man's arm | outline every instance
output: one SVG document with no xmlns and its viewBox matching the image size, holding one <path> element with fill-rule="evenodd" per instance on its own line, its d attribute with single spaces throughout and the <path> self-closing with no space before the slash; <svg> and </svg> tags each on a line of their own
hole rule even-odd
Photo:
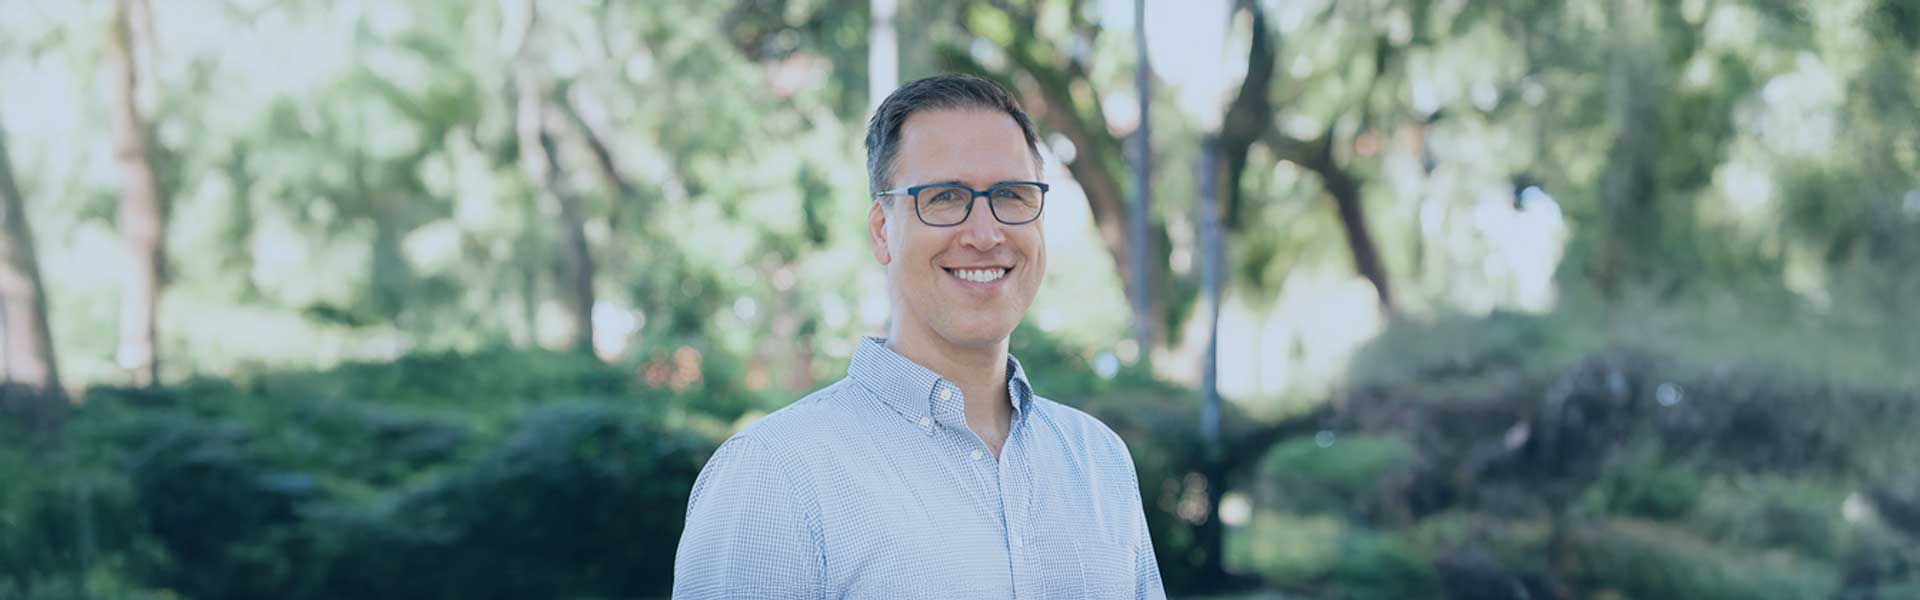
<svg viewBox="0 0 1920 600">
<path fill-rule="evenodd" d="M 809 515 L 812 502 L 800 496 L 787 472 L 775 461 L 770 451 L 750 437 L 738 436 L 722 445 L 703 468 L 691 492 L 685 525 L 675 558 L 673 597 L 677 599 L 738 598 L 824 598 L 823 557 L 815 515 Z"/>
<path fill-rule="evenodd" d="M 1144 511 L 1141 511 L 1137 520 L 1138 536 L 1136 555 L 1137 580 L 1135 597 L 1139 600 L 1165 600 L 1166 596 L 1157 563 L 1157 559 L 1144 515 Z"/>
<path fill-rule="evenodd" d="M 1109 429 L 1108 432 L 1118 447 L 1121 458 L 1125 461 L 1127 474 L 1132 484 L 1133 497 L 1140 499 L 1135 521 L 1136 537 L 1136 597 L 1139 600 L 1167 600 L 1157 562 L 1157 558 L 1144 512 L 1145 503 L 1140 494 L 1139 478 L 1129 450 L 1124 441 Z"/>
</svg>

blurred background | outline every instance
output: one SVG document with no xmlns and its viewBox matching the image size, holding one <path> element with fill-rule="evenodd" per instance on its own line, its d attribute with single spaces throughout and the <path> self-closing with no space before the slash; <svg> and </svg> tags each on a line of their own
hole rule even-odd
<svg viewBox="0 0 1920 600">
<path fill-rule="evenodd" d="M 0 388 L 0 598 L 631 598 L 665 596 L 689 488 L 708 454 L 733 431 L 842 375 L 858 335 L 883 333 L 888 305 L 865 235 L 864 118 L 899 82 L 946 71 L 973 72 L 1006 84 L 1037 119 L 1047 160 L 1050 273 L 1012 345 L 1043 394 L 1102 416 L 1131 446 L 1166 587 L 1177 598 L 1920 598 L 1920 317 L 1920 3 L 1909 0 L 1598 0 L 1578 3 L 1444 0 L 1007 0 L 538 1 L 0 0 L 0 310 L 7 384 Z"/>
</svg>

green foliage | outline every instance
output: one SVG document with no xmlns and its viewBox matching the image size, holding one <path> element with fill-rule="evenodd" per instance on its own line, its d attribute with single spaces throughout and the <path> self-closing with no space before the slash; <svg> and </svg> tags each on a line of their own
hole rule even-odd
<svg viewBox="0 0 1920 600">
<path fill-rule="evenodd" d="M 1771 476 L 1717 478 L 1707 484 L 1696 509 L 1698 530 L 1718 542 L 1742 546 L 1792 549 L 1814 559 L 1832 562 L 1842 561 L 1854 530 L 1843 518 L 1845 495 L 1837 486 L 1822 482 Z"/>
<path fill-rule="evenodd" d="M 671 579 L 672 557 L 682 522 L 677 510 L 634 510 L 638 507 L 683 506 L 712 442 L 691 434 L 664 429 L 644 414 L 598 402 L 553 405 L 532 411 L 500 447 L 443 479 L 395 494 L 371 505 L 336 507 L 318 522 L 336 531 L 333 565 L 324 588 L 333 594 L 367 598 L 450 597 L 518 597 L 548 594 L 613 597 L 661 594 Z"/>
<path fill-rule="evenodd" d="M 1615 591 L 1630 597 L 1724 599 L 1781 599 L 1826 597 L 1838 589 L 1839 580 L 1831 567 L 1820 563 L 1776 555 L 1749 556 L 1729 553 L 1681 532 L 1643 521 L 1614 520 L 1578 534 L 1575 542 L 1587 572 L 1584 579 L 1597 589 Z"/>
<path fill-rule="evenodd" d="M 1669 454 L 1656 444 L 1641 443 L 1628 449 L 1605 467 L 1597 481 L 1587 491 L 1590 499 L 1607 512 L 1661 519 L 1672 519 L 1685 516 L 1693 510 L 1705 486 L 1702 475 L 1697 468 Z"/>
<path fill-rule="evenodd" d="M 300 547 L 296 525 L 295 505 L 317 491 L 311 477 L 302 473 L 277 471 L 250 448 L 250 433 L 243 425 L 164 415 L 142 424 L 141 437 L 150 441 L 129 453 L 127 468 L 140 523 L 165 552 L 163 562 L 133 567 L 157 586 L 176 590 L 195 598 L 254 598 L 291 588 L 292 578 L 307 557 Z"/>
<path fill-rule="evenodd" d="M 1436 597 L 1438 578 L 1429 558 L 1398 534 L 1373 532 L 1356 532 L 1342 539 L 1338 547 L 1341 558 L 1328 573 L 1329 582 L 1339 598 L 1373 599 Z"/>
<path fill-rule="evenodd" d="M 319 398 L 354 400 L 376 399 L 399 406 L 457 408 L 469 403 L 483 407 L 511 400 L 535 401 L 582 396 L 600 396 L 639 392 L 630 377 L 589 357 L 573 353 L 496 349 L 464 353 L 441 352 L 406 355 L 391 361 L 347 363 L 321 371 L 292 371 L 237 378 L 247 386 L 272 394 L 294 394 Z"/>
<path fill-rule="evenodd" d="M 1035 331 L 1028 326 L 1015 330 L 1009 342 L 1009 353 L 1018 358 L 1035 386 L 1043 386 L 1043 395 L 1077 406 L 1091 401 L 1096 402 L 1114 392 L 1123 390 L 1147 394 L 1172 394 L 1181 392 L 1178 388 L 1157 380 L 1139 364 L 1119 366 L 1109 378 L 1096 372 L 1087 356 L 1056 337 Z"/>
<path fill-rule="evenodd" d="M 64 590 L 129 598 L 157 589 L 186 598 L 315 598 L 520 597 L 555 594 L 573 597 L 631 597 L 663 594 L 682 522 L 679 511 L 634 508 L 683 506 L 695 476 L 717 439 L 696 429 L 668 395 L 637 390 L 619 371 L 566 354 L 496 351 L 407 357 L 388 363 L 351 364 L 323 372 L 265 372 L 238 384 L 206 379 L 153 391 L 95 389 L 53 448 L 0 444 L 0 524 L 0 589 L 27 598 L 56 597 Z"/>
<path fill-rule="evenodd" d="M 1316 439 L 1311 437 L 1289 441 L 1273 448 L 1256 468 L 1266 500 L 1292 511 L 1307 513 L 1338 513 L 1365 522 L 1381 519 L 1405 507 L 1390 506 L 1396 499 L 1392 492 L 1408 478 L 1419 458 L 1413 446 L 1397 436 L 1360 434 L 1340 436 L 1329 433 Z"/>
<path fill-rule="evenodd" d="M 1348 526 L 1340 517 L 1271 512 L 1257 515 L 1249 528 L 1235 539 L 1230 550 L 1236 567 L 1254 572 L 1279 589 L 1310 590 L 1312 597 L 1367 599 L 1439 597 L 1439 579 L 1430 556 L 1401 533 Z"/>
<path fill-rule="evenodd" d="M 1598 348 L 1605 339 L 1592 319 L 1571 310 L 1558 315 L 1538 315 L 1514 312 L 1498 311 L 1481 318 L 1457 315 L 1393 323 L 1383 334 L 1356 354 L 1349 369 L 1349 384 L 1356 387 L 1405 385 L 1420 382 L 1443 383 L 1474 381 L 1476 376 L 1514 372 L 1534 374 L 1558 371 Z"/>
<path fill-rule="evenodd" d="M 1321 590 L 1336 559 L 1328 549 L 1354 531 L 1391 532 L 1408 552 L 1381 552 L 1392 560 L 1375 568 L 1429 569 L 1451 597 L 1476 597 L 1476 590 L 1553 589 L 1630 597 L 1874 597 L 1910 586 L 1912 537 L 1878 511 L 1905 510 L 1896 488 L 1915 446 L 1906 432 L 1920 413 L 1910 387 L 1881 368 L 1826 369 L 1826 364 L 1869 364 L 1889 357 L 1873 333 L 1811 326 L 1844 318 L 1799 316 L 1756 330 L 1753 319 L 1778 308 L 1754 307 L 1717 314 L 1703 308 L 1664 306 L 1624 316 L 1586 314 L 1576 301 L 1551 314 L 1401 321 L 1373 342 L 1354 362 L 1342 413 L 1356 431 L 1341 430 L 1326 449 L 1303 437 L 1276 445 L 1252 482 L 1255 518 L 1233 534 L 1234 563 L 1284 590 Z M 1774 354 L 1787 336 L 1821 353 Z M 1356 593 L 1365 583 L 1351 582 L 1325 588 L 1328 595 Z M 1352 440 L 1360 451 L 1339 452 Z"/>
</svg>

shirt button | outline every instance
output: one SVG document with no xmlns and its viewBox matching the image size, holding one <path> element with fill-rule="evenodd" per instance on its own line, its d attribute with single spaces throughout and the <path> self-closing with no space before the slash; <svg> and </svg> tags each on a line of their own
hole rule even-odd
<svg viewBox="0 0 1920 600">
<path fill-rule="evenodd" d="M 923 428 L 927 428 L 931 427 L 932 421 L 930 417 L 922 416 L 918 422 L 919 426 Z"/>
<path fill-rule="evenodd" d="M 943 403 L 951 401 L 952 393 L 952 388 L 943 388 L 940 395 L 940 399 Z"/>
<path fill-rule="evenodd" d="M 980 450 L 976 449 L 970 453 L 971 459 L 976 460 L 980 460 L 983 454 Z"/>
</svg>

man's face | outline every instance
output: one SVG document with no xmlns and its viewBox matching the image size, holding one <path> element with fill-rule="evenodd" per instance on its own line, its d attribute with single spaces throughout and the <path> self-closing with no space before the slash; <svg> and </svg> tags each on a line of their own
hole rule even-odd
<svg viewBox="0 0 1920 600">
<path fill-rule="evenodd" d="M 1022 225 L 1005 225 L 994 218 L 985 197 L 977 198 L 965 221 L 952 227 L 929 227 L 916 216 L 913 197 L 891 196 L 870 208 L 870 230 L 875 258 L 885 267 L 899 332 L 926 335 L 960 347 L 985 347 L 1003 341 L 1019 322 L 1038 290 L 1046 265 L 1041 218 Z M 997 111 L 964 109 L 914 112 L 901 127 L 899 148 L 889 185 L 896 188 L 932 183 L 956 182 L 981 190 L 1005 181 L 1039 181 L 1037 167 L 1020 128 L 1009 115 Z M 964 279 L 997 274 L 998 278 L 983 282 Z"/>
</svg>

